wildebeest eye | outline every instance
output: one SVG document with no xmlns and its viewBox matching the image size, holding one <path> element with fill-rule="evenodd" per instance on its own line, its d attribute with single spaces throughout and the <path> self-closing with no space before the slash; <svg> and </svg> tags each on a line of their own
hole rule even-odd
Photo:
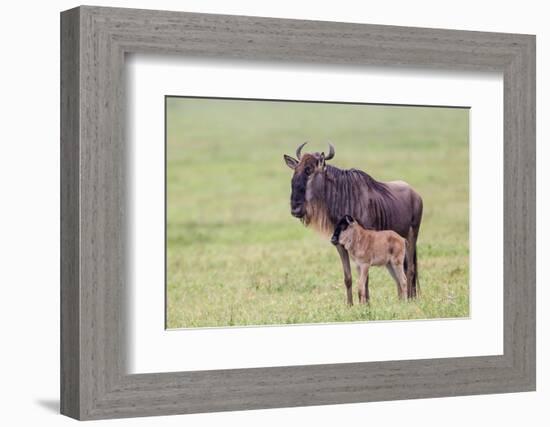
<svg viewBox="0 0 550 427">
<path fill-rule="evenodd" d="M 310 166 L 309 166 L 305 168 L 305 172 L 308 176 L 309 175 L 313 172 L 313 168 Z"/>
</svg>

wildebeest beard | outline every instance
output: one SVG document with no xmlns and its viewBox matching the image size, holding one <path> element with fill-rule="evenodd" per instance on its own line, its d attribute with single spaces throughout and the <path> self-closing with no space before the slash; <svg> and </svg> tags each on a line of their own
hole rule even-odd
<svg viewBox="0 0 550 427">
<path fill-rule="evenodd" d="M 396 200 L 385 183 L 377 181 L 365 172 L 355 169 L 343 170 L 327 164 L 325 170 L 316 174 L 309 182 L 310 200 L 306 201 L 306 214 L 302 219 L 305 225 L 310 225 L 323 234 L 331 235 L 334 231 L 337 222 L 346 215 L 350 215 L 365 227 L 381 230 L 390 229 L 392 224 L 392 211 L 396 211 L 395 206 Z"/>
</svg>

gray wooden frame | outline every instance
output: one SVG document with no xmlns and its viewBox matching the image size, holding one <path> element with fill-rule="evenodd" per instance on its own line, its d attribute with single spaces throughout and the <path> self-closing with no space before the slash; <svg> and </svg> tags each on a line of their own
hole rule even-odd
<svg viewBox="0 0 550 427">
<path fill-rule="evenodd" d="M 535 390 L 535 36 L 477 32 L 158 11 L 92 7 L 84 6 L 61 13 L 61 413 L 79 419 L 94 419 L 329 404 Z M 326 64 L 411 66 L 456 70 L 490 70 L 504 73 L 504 355 L 493 356 L 204 371 L 127 375 L 125 368 L 125 335 L 126 235 L 124 105 L 125 101 L 124 69 L 125 53 L 165 53 L 196 57 L 239 58 Z"/>
</svg>

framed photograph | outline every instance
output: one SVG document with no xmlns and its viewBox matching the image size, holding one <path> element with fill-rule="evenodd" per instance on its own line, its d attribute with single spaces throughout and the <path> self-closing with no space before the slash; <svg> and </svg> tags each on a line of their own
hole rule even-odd
<svg viewBox="0 0 550 427">
<path fill-rule="evenodd" d="M 535 36 L 477 32 L 82 6 L 61 13 L 61 412 L 81 420 L 345 403 L 535 390 Z"/>
</svg>

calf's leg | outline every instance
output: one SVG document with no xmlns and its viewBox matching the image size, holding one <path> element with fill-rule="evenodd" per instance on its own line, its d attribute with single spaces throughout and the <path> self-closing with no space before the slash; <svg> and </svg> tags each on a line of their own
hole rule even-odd
<svg viewBox="0 0 550 427">
<path fill-rule="evenodd" d="M 395 263 L 391 264 L 391 268 L 394 272 L 394 276 L 396 279 L 398 286 L 398 294 L 401 299 L 406 299 L 408 295 L 407 277 L 404 270 L 403 263 Z M 400 288 L 400 293 L 399 291 Z"/>
<path fill-rule="evenodd" d="M 360 276 L 358 280 L 359 297 L 360 303 L 366 303 L 369 301 L 368 278 L 368 273 L 369 265 L 363 263 L 360 267 Z"/>
<path fill-rule="evenodd" d="M 352 286 L 352 281 L 351 268 L 350 264 L 349 255 L 346 249 L 341 245 L 337 245 L 336 247 L 341 259 L 343 269 L 344 273 L 344 281 L 346 289 L 347 295 L 347 302 L 349 306 L 353 305 Z"/>
<path fill-rule="evenodd" d="M 388 271 L 397 285 L 397 290 L 398 298 L 401 298 L 402 294 L 401 288 L 401 284 L 396 272 L 391 262 L 389 262 L 386 266 Z"/>
<path fill-rule="evenodd" d="M 367 302 L 369 299 L 369 285 L 368 287 L 369 280 L 369 276 L 367 271 L 366 277 L 364 281 L 360 279 L 358 283 L 359 283 L 358 290 L 358 298 L 361 302 L 361 291 L 363 288 L 365 296 Z M 361 273 L 360 268 L 358 266 L 358 270 L 359 276 Z"/>
</svg>

